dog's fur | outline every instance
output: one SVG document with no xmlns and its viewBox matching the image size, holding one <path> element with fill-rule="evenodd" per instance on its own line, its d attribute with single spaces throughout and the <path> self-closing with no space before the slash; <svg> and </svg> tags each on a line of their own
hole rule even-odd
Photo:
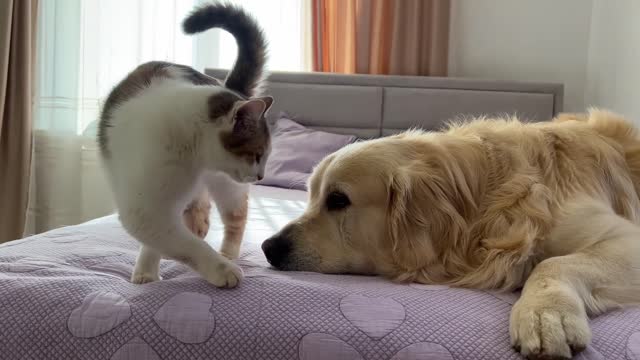
<svg viewBox="0 0 640 360">
<path fill-rule="evenodd" d="M 483 289 L 512 290 L 523 287 L 522 296 L 512 309 L 510 328 L 512 344 L 527 356 L 570 357 L 572 352 L 588 345 L 591 336 L 586 314 L 596 315 L 618 305 L 637 302 L 640 298 L 640 216 L 640 139 L 632 125 L 620 116 L 604 111 L 592 110 L 587 114 L 562 114 L 551 122 L 526 124 L 514 119 L 477 119 L 465 124 L 455 124 L 442 132 L 411 131 L 395 136 L 353 144 L 327 157 L 316 168 L 309 182 L 310 198 L 306 212 L 262 245 L 272 265 L 285 270 L 307 270 L 331 273 L 381 274 L 397 280 Z"/>
</svg>

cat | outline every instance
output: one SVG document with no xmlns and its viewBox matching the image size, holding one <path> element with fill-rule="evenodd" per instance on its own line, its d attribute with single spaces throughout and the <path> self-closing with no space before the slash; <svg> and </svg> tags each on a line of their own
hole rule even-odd
<svg viewBox="0 0 640 360">
<path fill-rule="evenodd" d="M 101 111 L 97 140 L 104 169 L 113 194 L 120 221 L 127 232 L 139 241 L 141 246 L 131 278 L 131 282 L 139 284 L 160 280 L 159 267 L 161 257 L 177 260 L 191 267 L 210 283 L 218 287 L 235 287 L 243 277 L 242 270 L 230 260 L 238 257 L 247 217 L 249 183 L 262 179 L 265 165 L 271 146 L 265 115 L 274 101 L 271 96 L 259 96 L 267 57 L 266 40 L 257 22 L 239 7 L 228 4 L 209 4 L 195 9 L 182 23 L 185 34 L 195 34 L 216 27 L 224 29 L 234 36 L 238 44 L 238 57 L 224 83 L 187 66 L 157 61 L 141 64 L 111 91 Z M 221 251 L 217 252 L 203 240 L 208 228 L 209 193 L 215 202 L 225 228 Z"/>
</svg>

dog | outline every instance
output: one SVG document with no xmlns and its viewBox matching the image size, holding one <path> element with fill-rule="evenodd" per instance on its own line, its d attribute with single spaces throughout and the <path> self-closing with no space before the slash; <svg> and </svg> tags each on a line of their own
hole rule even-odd
<svg viewBox="0 0 640 360">
<path fill-rule="evenodd" d="M 512 346 L 528 358 L 568 358 L 588 345 L 592 337 L 587 318 L 619 306 L 636 303 L 640 298 L 640 188 L 640 137 L 630 122 L 618 115 L 604 110 L 593 109 L 584 114 L 562 114 L 548 122 L 526 123 L 514 118 L 478 118 L 469 122 L 453 124 L 441 132 L 408 131 L 401 134 L 352 144 L 328 156 L 318 164 L 309 180 L 309 203 L 304 213 L 261 245 L 270 265 L 281 270 L 380 275 L 399 281 L 509 291 L 522 288 L 522 295 L 512 309 L 510 317 L 510 334 Z"/>
</svg>

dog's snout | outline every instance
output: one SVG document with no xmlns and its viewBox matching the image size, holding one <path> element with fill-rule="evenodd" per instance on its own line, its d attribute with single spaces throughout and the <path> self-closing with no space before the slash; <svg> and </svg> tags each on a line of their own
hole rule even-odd
<svg viewBox="0 0 640 360">
<path fill-rule="evenodd" d="M 273 266 L 277 268 L 281 268 L 285 263 L 291 251 L 292 245 L 291 241 L 288 237 L 278 234 L 264 241 L 261 247 L 269 263 Z"/>
</svg>

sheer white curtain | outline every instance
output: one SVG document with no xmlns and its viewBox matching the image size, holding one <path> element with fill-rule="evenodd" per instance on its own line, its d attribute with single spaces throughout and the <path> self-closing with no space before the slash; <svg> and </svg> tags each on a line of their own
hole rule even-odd
<svg viewBox="0 0 640 360">
<path fill-rule="evenodd" d="M 235 60 L 237 48 L 232 36 L 220 30 L 212 30 L 194 37 L 184 35 L 181 30 L 181 20 L 194 6 L 207 1 L 201 0 L 48 0 L 42 2 L 39 15 L 38 64 L 38 91 L 35 103 L 36 124 L 31 198 L 27 233 L 34 233 L 65 225 L 74 224 L 112 212 L 113 208 L 98 162 L 95 141 L 95 126 L 101 104 L 113 86 L 137 65 L 150 60 L 161 60 L 190 65 L 201 71 L 206 67 L 230 68 Z M 309 0 L 234 0 L 258 19 L 270 43 L 268 70 L 306 71 L 310 69 Z"/>
</svg>

